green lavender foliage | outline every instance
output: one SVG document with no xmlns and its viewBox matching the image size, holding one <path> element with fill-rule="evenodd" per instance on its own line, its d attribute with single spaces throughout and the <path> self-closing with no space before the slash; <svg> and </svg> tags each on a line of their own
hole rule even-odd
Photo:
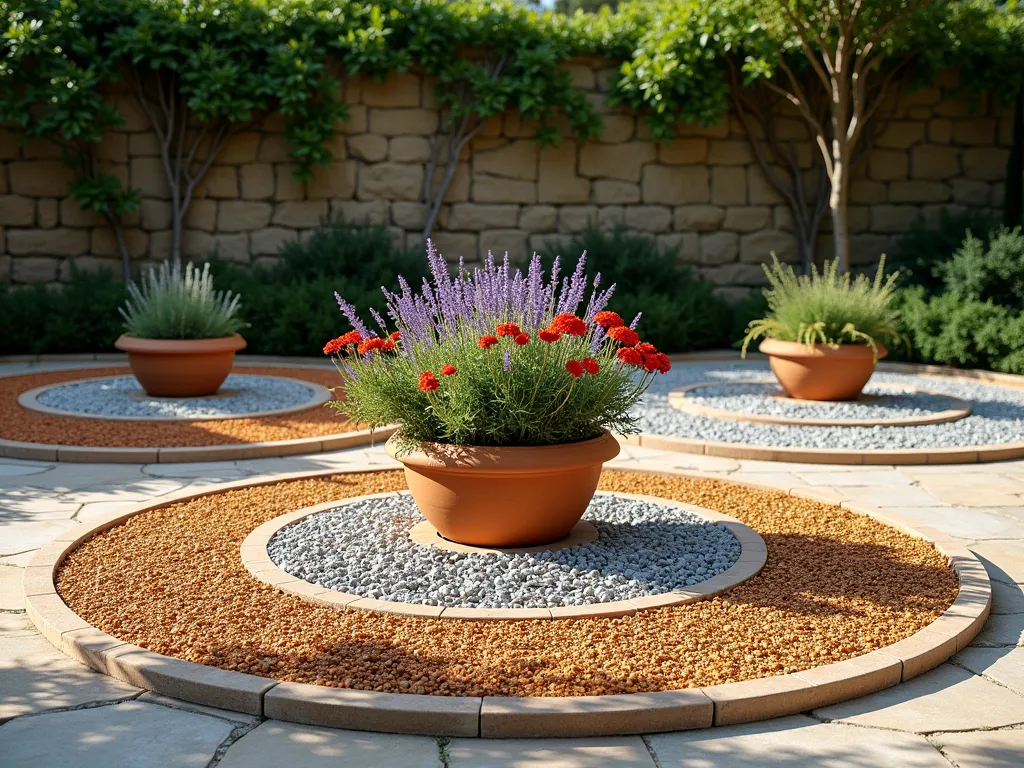
<svg viewBox="0 0 1024 768">
<path fill-rule="evenodd" d="M 204 264 L 202 268 L 189 264 L 183 267 L 165 262 L 157 268 L 151 269 L 140 284 L 133 283 L 128 286 L 129 297 L 120 311 L 123 318 L 125 334 L 139 338 L 150 339 L 196 340 L 228 337 L 236 333 L 245 325 L 239 314 L 239 297 L 228 291 L 215 291 L 209 264 Z"/>
</svg>

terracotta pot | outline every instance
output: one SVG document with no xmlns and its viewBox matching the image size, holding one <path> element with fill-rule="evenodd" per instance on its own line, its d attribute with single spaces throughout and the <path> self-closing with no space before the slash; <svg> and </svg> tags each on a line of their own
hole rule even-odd
<svg viewBox="0 0 1024 768">
<path fill-rule="evenodd" d="M 398 454 L 395 436 L 386 445 L 388 454 L 404 464 L 406 480 L 414 500 L 426 519 L 447 539 L 472 546 L 502 548 L 536 546 L 563 539 L 583 515 L 596 490 L 603 463 L 619 455 L 619 444 L 608 432 L 597 438 L 570 444 L 529 447 L 481 447 L 423 443 L 412 453 Z"/>
<path fill-rule="evenodd" d="M 840 401 L 856 399 L 874 372 L 877 362 L 870 346 L 863 344 L 844 344 L 834 348 L 823 344 L 809 346 L 801 343 L 766 339 L 759 346 L 760 351 L 770 357 L 770 365 L 781 386 L 789 396 L 797 399 L 823 401 Z M 883 357 L 888 353 L 884 346 L 878 345 L 878 358 Z"/>
<path fill-rule="evenodd" d="M 160 397 L 195 397 L 215 394 L 231 370 L 235 352 L 247 346 L 245 341 L 238 333 L 229 337 L 195 340 L 167 340 L 145 339 L 122 335 L 115 341 L 115 347 L 128 353 L 129 363 L 133 373 L 148 394 Z"/>
</svg>

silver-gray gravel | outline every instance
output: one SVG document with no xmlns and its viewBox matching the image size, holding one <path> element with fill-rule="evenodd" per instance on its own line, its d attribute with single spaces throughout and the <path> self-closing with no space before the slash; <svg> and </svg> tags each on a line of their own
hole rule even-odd
<svg viewBox="0 0 1024 768">
<path fill-rule="evenodd" d="M 584 518 L 599 530 L 597 541 L 561 550 L 529 554 L 463 553 L 416 545 L 408 536 L 409 529 L 423 518 L 409 495 L 397 495 L 368 499 L 309 516 L 277 533 L 267 547 L 270 557 L 283 571 L 329 589 L 387 601 L 450 607 L 501 608 L 537 608 L 594 604 L 663 593 L 703 581 L 731 567 L 740 555 L 741 545 L 729 530 L 677 507 L 609 495 L 596 495 Z"/>
<path fill-rule="evenodd" d="M 234 390 L 236 394 L 226 397 L 186 399 L 138 398 L 131 396 L 143 391 L 134 376 L 85 380 L 55 386 L 40 393 L 36 398 L 37 402 L 48 407 L 71 413 L 148 419 L 163 418 L 172 420 L 193 419 L 227 418 L 295 407 L 316 402 L 319 389 L 311 384 L 294 379 L 243 374 L 230 374 L 221 388 Z"/>
<path fill-rule="evenodd" d="M 988 384 L 906 374 L 876 373 L 864 391 L 869 394 L 884 394 L 887 387 L 904 387 L 946 393 L 972 404 L 972 416 L 952 423 L 913 426 L 835 427 L 761 424 L 724 419 L 714 419 L 685 413 L 669 404 L 668 393 L 685 386 L 708 381 L 775 381 L 766 361 L 737 362 L 677 363 L 667 375 L 657 377 L 634 413 L 639 417 L 638 425 L 643 432 L 714 442 L 813 449 L 882 450 L 886 449 L 964 447 L 1010 443 L 1024 440 L 1024 391 Z M 834 413 L 840 418 L 853 418 L 850 404 L 836 404 Z"/>
</svg>

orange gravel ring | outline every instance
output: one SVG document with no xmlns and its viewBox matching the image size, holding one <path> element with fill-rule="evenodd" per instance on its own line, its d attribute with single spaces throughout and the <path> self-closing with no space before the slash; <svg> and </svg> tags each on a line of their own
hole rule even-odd
<svg viewBox="0 0 1024 768">
<path fill-rule="evenodd" d="M 211 491 L 112 516 L 84 533 L 66 533 L 40 552 L 25 573 L 28 614 L 44 634 L 65 652 L 107 674 L 172 696 L 291 721 L 372 730 L 491 736 L 586 735 L 645 732 L 745 722 L 802 711 L 888 687 L 937 665 L 969 643 L 984 623 L 991 602 L 988 575 L 972 553 L 930 529 L 909 530 L 897 517 L 868 509 L 845 509 L 781 492 L 718 481 L 640 472 L 606 472 L 601 486 L 611 491 L 638 492 L 721 510 L 758 530 L 768 546 L 768 563 L 759 575 L 715 600 L 614 618 L 503 622 L 461 622 L 391 616 L 318 606 L 254 581 L 241 564 L 237 548 L 250 530 L 286 510 L 403 486 L 401 473 L 387 471 L 242 481 Z M 134 600 L 146 594 L 144 611 Z"/>
<path fill-rule="evenodd" d="M 191 421 L 111 420 L 64 416 L 27 409 L 17 402 L 22 393 L 44 386 L 106 376 L 131 375 L 126 366 L 44 372 L 0 377 L 0 457 L 65 461 L 107 461 L 137 463 L 226 460 L 318 452 L 352 446 L 386 438 L 388 431 L 361 430 L 331 409 L 318 405 L 284 414 L 257 417 Z M 281 376 L 309 381 L 328 388 L 338 385 L 338 377 L 333 371 L 304 367 L 235 365 L 234 372 L 255 375 Z"/>
</svg>

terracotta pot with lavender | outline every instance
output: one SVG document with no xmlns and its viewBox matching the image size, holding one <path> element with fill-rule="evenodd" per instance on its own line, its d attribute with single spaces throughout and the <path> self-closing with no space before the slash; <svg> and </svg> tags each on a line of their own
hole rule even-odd
<svg viewBox="0 0 1024 768">
<path fill-rule="evenodd" d="M 586 278 L 582 256 L 570 278 L 562 284 L 556 273 L 547 278 L 536 256 L 525 273 L 491 261 L 469 273 L 450 275 L 445 260 L 430 243 L 427 254 L 434 280 L 419 294 L 399 277 L 399 292 L 387 293 L 387 313 L 395 323 L 393 328 L 371 309 L 378 330 L 371 331 L 347 302 L 337 299 L 353 330 L 328 342 L 323 352 L 333 356 L 342 379 L 343 398 L 330 403 L 349 418 L 375 426 L 400 425 L 386 446 L 389 454 L 404 464 L 407 483 L 417 506 L 441 536 L 466 545 L 499 548 L 543 545 L 565 537 L 585 513 L 599 482 L 603 464 L 617 455 L 620 446 L 610 432 L 628 433 L 636 430 L 629 412 L 655 376 L 670 369 L 668 358 L 646 342 L 615 313 L 604 309 L 614 287 L 603 290 Z"/>
</svg>

